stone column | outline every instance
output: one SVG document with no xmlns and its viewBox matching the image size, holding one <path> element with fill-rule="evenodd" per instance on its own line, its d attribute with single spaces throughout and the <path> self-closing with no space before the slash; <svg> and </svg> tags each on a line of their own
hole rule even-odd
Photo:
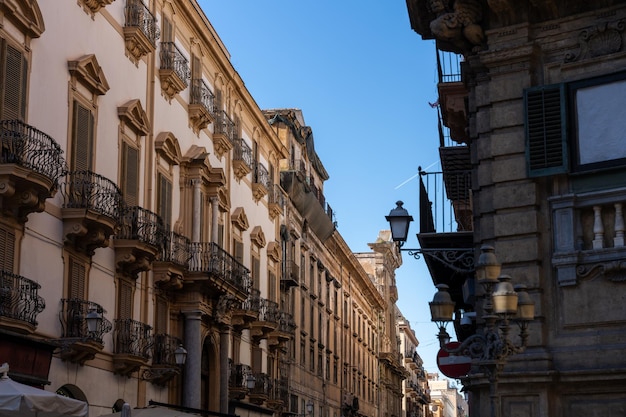
<svg viewBox="0 0 626 417">
<path fill-rule="evenodd" d="M 215 196 L 210 198 L 211 206 L 211 242 L 216 243 L 218 242 L 218 226 L 219 204 L 219 200 L 217 196 Z"/>
<path fill-rule="evenodd" d="M 184 366 L 183 387 L 183 406 L 197 409 L 201 409 L 201 367 L 202 351 L 201 328 L 201 311 L 188 311 L 184 312 L 185 318 L 185 327 L 184 346 L 187 351 L 187 358 Z"/>
<path fill-rule="evenodd" d="M 223 325 L 220 330 L 220 352 L 219 356 L 220 362 L 220 413 L 228 414 L 228 410 L 229 382 L 228 378 L 229 370 L 229 363 L 228 363 L 230 343 L 230 326 L 226 325 Z"/>
<path fill-rule="evenodd" d="M 192 231 L 192 242 L 199 242 L 201 234 L 201 226 L 202 222 L 201 215 L 202 212 L 201 207 L 202 203 L 201 184 L 200 180 L 196 179 L 192 180 L 193 190 L 193 203 L 192 201 L 193 208 Z"/>
</svg>

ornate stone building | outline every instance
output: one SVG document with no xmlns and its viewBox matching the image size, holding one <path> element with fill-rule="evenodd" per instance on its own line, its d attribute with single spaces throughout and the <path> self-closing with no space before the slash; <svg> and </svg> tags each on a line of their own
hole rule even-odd
<svg viewBox="0 0 626 417">
<path fill-rule="evenodd" d="M 105 415 L 127 403 L 134 407 L 180 407 L 224 415 L 273 416 L 306 413 L 321 417 L 380 415 L 379 344 L 386 333 L 379 325 L 389 306 L 335 228 L 333 213 L 323 199 L 323 183 L 329 177 L 314 150 L 311 131 L 298 112 L 262 112 L 231 64 L 228 52 L 196 0 L 85 0 L 69 1 L 0 0 L 0 208 L 0 363 L 9 362 L 11 378 L 89 402 L 91 416 Z M 177 352 L 186 352 L 185 365 L 177 364 Z"/>
<path fill-rule="evenodd" d="M 446 232 L 434 224 L 428 201 L 435 201 L 423 185 L 418 238 L 423 249 L 456 248 L 469 255 L 464 260 L 478 258 L 480 246 L 492 245 L 504 273 L 510 275 L 515 283 L 525 285 L 535 305 L 535 317 L 529 326 L 528 347 L 521 353 L 512 352 L 495 379 L 488 371 L 489 364 L 479 359 L 463 383 L 470 396 L 470 415 L 570 416 L 623 414 L 626 398 L 625 322 L 624 305 L 624 218 L 626 142 L 623 137 L 626 77 L 625 30 L 626 2 L 614 0 L 597 2 L 556 0 L 523 2 L 468 0 L 444 1 L 406 0 L 411 27 L 424 39 L 436 39 L 439 76 L 438 89 L 442 128 L 439 140 L 443 177 L 458 229 Z M 454 332 L 461 342 L 485 330 L 482 314 L 488 307 L 476 282 L 472 262 L 451 262 L 443 266 L 427 256 L 434 284 L 446 284 L 455 306 Z M 516 326 L 512 324 L 509 341 L 518 346 Z"/>
</svg>

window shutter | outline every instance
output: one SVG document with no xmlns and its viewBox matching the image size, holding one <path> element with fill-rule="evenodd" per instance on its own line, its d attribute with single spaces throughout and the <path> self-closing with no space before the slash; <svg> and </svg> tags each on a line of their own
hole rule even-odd
<svg viewBox="0 0 626 417">
<path fill-rule="evenodd" d="M 11 232 L 4 229 L 0 229 L 0 270 L 7 271 L 13 274 L 14 270 L 14 259 L 15 251 L 14 253 L 15 243 L 15 234 Z"/>
<path fill-rule="evenodd" d="M 253 281 L 253 285 L 255 289 L 260 289 L 260 279 L 261 281 L 260 272 L 260 262 L 259 258 L 253 256 L 252 261 L 252 268 L 251 272 Z"/>
<path fill-rule="evenodd" d="M 119 279 L 119 292 L 118 319 L 132 319 L 132 308 L 133 302 L 132 298 L 133 294 L 133 288 L 132 283 L 124 279 Z"/>
<path fill-rule="evenodd" d="M 139 153 L 137 149 L 123 142 L 123 157 L 122 166 L 124 178 L 122 182 L 125 201 L 130 206 L 134 206 L 138 205 L 139 171 Z"/>
<path fill-rule="evenodd" d="M 74 170 L 79 171 L 92 169 L 93 138 L 94 122 L 94 118 L 92 113 L 89 109 L 75 101 L 74 103 L 73 126 L 73 152 L 72 165 Z"/>
<path fill-rule="evenodd" d="M 155 329 L 155 334 L 163 334 L 167 333 L 168 313 L 167 302 L 165 298 L 161 296 L 156 296 L 156 305 Z"/>
<path fill-rule="evenodd" d="M 4 74 L 2 119 L 17 119 L 24 120 L 25 116 L 26 100 L 27 62 L 21 51 L 7 44 L 4 56 Z"/>
<path fill-rule="evenodd" d="M 526 150 L 528 173 L 531 177 L 544 176 L 568 172 L 569 167 L 567 137 L 567 127 L 565 89 L 562 84 L 537 87 L 525 90 L 524 97 L 526 128 Z"/>
<path fill-rule="evenodd" d="M 161 217 L 165 224 L 168 229 L 171 221 L 171 216 L 172 208 L 171 204 L 172 198 L 172 185 L 168 179 L 159 173 L 158 178 L 159 176 L 158 185 L 159 183 L 158 196 L 159 204 L 158 213 Z"/>
<path fill-rule="evenodd" d="M 75 258 L 71 257 L 69 261 L 69 279 L 68 298 L 75 299 L 84 300 L 86 293 L 86 269 L 84 263 Z"/>
<path fill-rule="evenodd" d="M 170 42 L 174 41 L 172 24 L 168 17 L 163 17 L 163 29 L 162 38 L 161 38 L 163 42 Z"/>
</svg>

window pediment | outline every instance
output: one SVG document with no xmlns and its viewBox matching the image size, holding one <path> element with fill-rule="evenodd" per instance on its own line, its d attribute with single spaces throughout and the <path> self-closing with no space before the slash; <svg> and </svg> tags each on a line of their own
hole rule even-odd
<svg viewBox="0 0 626 417">
<path fill-rule="evenodd" d="M 165 159 L 170 165 L 178 165 L 182 159 L 182 155 L 179 143 L 177 139 L 172 132 L 162 132 L 157 135 L 155 142 L 155 149 L 158 155 Z"/>
<path fill-rule="evenodd" d="M 4 0 L 0 2 L 0 8 L 10 20 L 12 20 L 24 33 L 32 38 L 39 38 L 45 30 L 43 16 L 40 10 L 37 2 L 24 0 Z"/>
<path fill-rule="evenodd" d="M 231 217 L 231 222 L 233 226 L 243 231 L 247 230 L 249 228 L 249 224 L 247 216 L 243 207 L 237 207 L 234 211 Z"/>
<path fill-rule="evenodd" d="M 267 249 L 267 254 L 269 258 L 276 262 L 280 262 L 281 258 L 281 254 L 280 245 L 277 241 L 273 241 L 268 244 Z"/>
<path fill-rule="evenodd" d="M 265 247 L 266 243 L 265 237 L 263 232 L 261 226 L 255 226 L 250 234 L 251 242 L 261 248 Z"/>
<path fill-rule="evenodd" d="M 137 134 L 141 136 L 145 136 L 149 133 L 150 129 L 148 118 L 143 108 L 139 99 L 133 99 L 118 108 L 118 117 Z"/>
<path fill-rule="evenodd" d="M 86 85 L 94 93 L 100 95 L 104 95 L 110 88 L 102 69 L 99 65 L 94 53 L 89 55 L 85 55 L 77 60 L 72 61 L 68 61 L 68 68 L 71 75 L 78 81 Z"/>
</svg>

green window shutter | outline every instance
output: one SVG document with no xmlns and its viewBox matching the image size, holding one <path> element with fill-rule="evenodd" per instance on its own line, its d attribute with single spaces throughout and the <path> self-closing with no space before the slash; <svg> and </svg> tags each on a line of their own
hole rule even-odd
<svg viewBox="0 0 626 417">
<path fill-rule="evenodd" d="M 26 60 L 21 51 L 7 44 L 4 53 L 4 63 L 3 68 L 4 72 L 2 106 L 2 119 L 18 119 L 25 120 L 26 98 L 27 64 Z"/>
<path fill-rule="evenodd" d="M 84 263 L 75 258 L 71 257 L 69 261 L 69 279 L 68 298 L 75 299 L 84 300 L 86 293 L 86 269 Z"/>
<path fill-rule="evenodd" d="M 558 84 L 531 88 L 524 91 L 524 98 L 526 129 L 526 150 L 528 173 L 530 177 L 537 177 L 569 172 L 569 165 L 567 135 L 567 105 L 564 85 Z"/>
<path fill-rule="evenodd" d="M 137 149 L 123 142 L 122 168 L 123 172 L 123 181 L 122 179 L 124 197 L 126 202 L 129 206 L 134 206 L 138 205 L 139 172 L 139 153 Z"/>
<path fill-rule="evenodd" d="M 72 164 L 73 170 L 79 171 L 92 169 L 93 140 L 94 140 L 94 117 L 92 112 L 86 107 L 75 101 L 73 110 L 72 147 Z"/>
<path fill-rule="evenodd" d="M 15 240 L 15 234 L 11 232 L 4 229 L 0 229 L 0 270 L 7 271 L 12 273 L 14 272 Z"/>
</svg>

